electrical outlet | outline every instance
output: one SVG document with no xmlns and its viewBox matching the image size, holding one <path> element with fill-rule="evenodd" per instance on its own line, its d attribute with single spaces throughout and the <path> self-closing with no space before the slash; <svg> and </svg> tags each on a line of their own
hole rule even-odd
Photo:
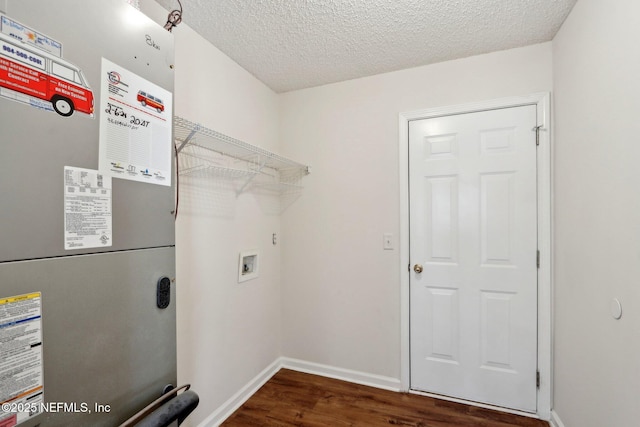
<svg viewBox="0 0 640 427">
<path fill-rule="evenodd" d="M 386 233 L 384 234 L 383 235 L 383 249 L 386 250 L 393 250 L 393 235 L 390 233 Z"/>
</svg>

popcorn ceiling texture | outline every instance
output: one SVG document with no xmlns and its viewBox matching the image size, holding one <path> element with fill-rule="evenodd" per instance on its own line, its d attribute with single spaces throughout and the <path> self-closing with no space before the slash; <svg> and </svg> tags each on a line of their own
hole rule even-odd
<svg viewBox="0 0 640 427">
<path fill-rule="evenodd" d="M 183 21 L 211 43 L 276 92 L 283 92 L 501 50 L 550 41 L 554 36 L 577 0 L 181 0 L 183 7 Z M 178 0 L 156 0 L 168 10 L 178 7 Z M 179 25 L 173 32 L 180 32 Z"/>
</svg>

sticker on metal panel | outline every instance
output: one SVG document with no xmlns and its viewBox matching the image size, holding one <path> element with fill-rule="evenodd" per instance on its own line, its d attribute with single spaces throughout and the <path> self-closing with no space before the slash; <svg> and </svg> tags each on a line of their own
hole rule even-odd
<svg viewBox="0 0 640 427">
<path fill-rule="evenodd" d="M 64 166 L 64 220 L 65 250 L 81 249 L 112 246 L 112 177 L 94 170 Z"/>
<path fill-rule="evenodd" d="M 41 292 L 36 292 L 27 294 L 0 299 L 0 401 L 1 405 L 0 418 L 0 427 L 11 427 L 21 423 L 40 413 L 44 395 L 43 376 Z"/>
<path fill-rule="evenodd" d="M 94 109 L 94 99 L 92 91 L 82 69 L 62 57 L 62 43 L 22 24 L 0 13 L 0 97 L 30 105 L 36 108 L 55 112 L 64 117 L 68 117 L 77 111 L 93 117 Z"/>
</svg>

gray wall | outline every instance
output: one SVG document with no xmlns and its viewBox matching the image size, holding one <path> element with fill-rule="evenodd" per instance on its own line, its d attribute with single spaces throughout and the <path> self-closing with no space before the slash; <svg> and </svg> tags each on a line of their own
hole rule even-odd
<svg viewBox="0 0 640 427">
<path fill-rule="evenodd" d="M 206 420 L 233 395 L 281 355 L 280 261 L 282 244 L 272 245 L 272 233 L 280 235 L 280 216 L 273 212 L 274 196 L 262 197 L 252 191 L 245 191 L 237 197 L 228 180 L 182 176 L 180 180 L 180 205 L 176 228 L 177 310 L 178 338 L 178 383 L 190 383 L 200 397 L 200 404 L 184 425 L 196 426 Z M 175 114 L 225 134 L 278 153 L 278 98 L 275 93 L 197 34 L 184 22 L 174 29 L 176 58 L 175 79 Z M 260 250 L 260 276 L 256 279 L 238 284 L 238 258 L 241 250 Z M 168 13 L 152 0 L 140 1 L 141 9 L 155 21 L 164 24 Z"/>
<path fill-rule="evenodd" d="M 640 57 L 638 53 L 640 3 L 636 0 L 580 0 L 553 42 L 555 106 L 555 411 L 566 427 L 636 427 L 640 418 L 640 380 L 640 338 L 640 169 L 637 164 L 640 157 Z M 619 298 L 623 307 L 623 318 L 615 321 L 609 312 L 612 298 Z"/>
<path fill-rule="evenodd" d="M 234 286 L 232 270 L 237 252 L 251 243 L 249 236 L 267 234 L 280 223 L 264 216 L 247 231 L 238 234 L 243 219 L 255 218 L 256 209 L 250 197 L 240 200 L 234 221 L 198 214 L 184 215 L 178 222 L 178 264 L 182 310 L 179 315 L 179 355 L 182 379 L 192 382 L 205 401 L 192 418 L 195 426 L 279 355 L 283 355 L 393 377 L 399 377 L 399 319 L 397 251 L 383 252 L 381 234 L 389 231 L 398 237 L 397 112 L 551 90 L 554 98 L 555 354 L 554 407 L 566 427 L 631 427 L 640 416 L 637 398 L 640 394 L 638 320 L 640 257 L 640 170 L 637 166 L 640 104 L 640 66 L 638 52 L 640 4 L 637 0 L 580 0 L 553 43 L 445 63 L 276 96 L 212 46 L 206 44 L 183 23 L 176 31 L 177 57 L 176 113 L 313 165 L 313 173 L 304 180 L 304 195 L 284 213 L 282 225 L 282 287 L 277 272 L 260 288 Z M 190 89 L 192 78 L 210 81 L 206 89 L 217 102 L 211 103 Z M 625 313 L 618 322 L 608 312 L 613 297 L 620 298 Z M 201 48 L 207 69 L 191 67 L 190 54 Z M 206 207 L 203 200 L 193 198 L 188 208 Z M 303 269 L 310 259 L 323 269 Z M 159 10 L 158 21 L 166 18 L 166 11 Z"/>
<path fill-rule="evenodd" d="M 310 159 L 314 172 L 306 178 L 303 196 L 283 214 L 283 355 L 299 359 L 399 380 L 401 373 L 401 318 L 400 257 L 400 223 L 407 220 L 401 216 L 400 207 L 398 114 L 402 112 L 551 91 L 552 80 L 551 43 L 534 45 L 287 93 L 281 95 L 281 136 L 283 151 L 293 158 Z M 383 233 L 393 233 L 395 250 L 382 250 Z"/>
</svg>

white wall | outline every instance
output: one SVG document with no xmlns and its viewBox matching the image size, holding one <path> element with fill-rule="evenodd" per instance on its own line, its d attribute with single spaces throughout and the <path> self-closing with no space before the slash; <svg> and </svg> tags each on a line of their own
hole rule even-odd
<svg viewBox="0 0 640 427">
<path fill-rule="evenodd" d="M 281 314 L 280 291 L 280 246 L 271 245 L 272 232 L 280 233 L 280 219 L 273 211 L 270 201 L 258 198 L 249 191 L 236 199 L 227 186 L 182 178 L 178 221 L 176 225 L 178 338 L 178 383 L 190 383 L 200 397 L 200 404 L 188 420 L 190 425 L 197 425 L 281 355 L 280 336 Z M 276 94 L 182 23 L 173 30 L 175 37 L 175 114 L 241 140 L 272 150 L 276 148 L 278 139 L 278 106 Z M 260 278 L 237 284 L 238 255 L 241 250 L 258 248 L 261 253 Z M 142 0 L 141 9 L 162 25 L 166 22 L 167 12 L 151 0 Z"/>
<path fill-rule="evenodd" d="M 555 410 L 566 427 L 637 426 L 640 419 L 640 256 L 640 58 L 638 52 L 640 3 L 636 0 L 579 0 L 553 42 L 555 102 L 555 306 Z M 610 313 L 611 298 L 619 298 L 623 307 L 623 318 L 614 321 Z"/>
<path fill-rule="evenodd" d="M 398 242 L 400 223 L 399 165 L 398 152 L 398 116 L 400 112 L 550 91 L 552 87 L 551 43 L 537 45 L 442 63 L 288 93 L 281 95 L 281 133 L 283 153 L 313 166 L 313 173 L 305 178 L 303 195 L 283 215 L 283 261 L 282 308 L 283 354 L 289 357 L 400 379 L 400 272 Z M 382 247 L 384 232 L 394 233 L 396 250 L 386 252 Z"/>
</svg>

